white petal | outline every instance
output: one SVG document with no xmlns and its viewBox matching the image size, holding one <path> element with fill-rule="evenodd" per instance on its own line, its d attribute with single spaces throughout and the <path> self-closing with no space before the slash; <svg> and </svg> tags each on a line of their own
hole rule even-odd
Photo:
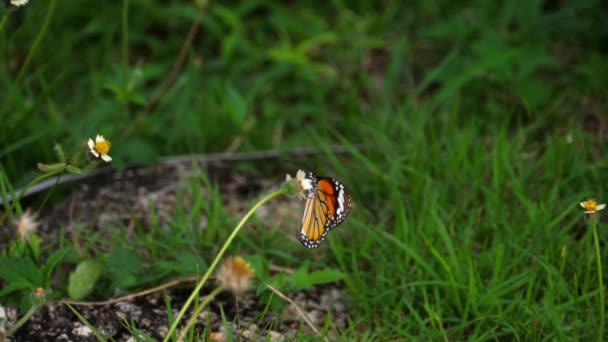
<svg viewBox="0 0 608 342">
<path fill-rule="evenodd" d="M 101 157 L 104 161 L 108 162 L 112 161 L 112 158 L 108 155 L 102 155 L 102 157 Z"/>
<path fill-rule="evenodd" d="M 580 202 L 580 206 L 583 208 L 585 208 L 585 202 Z"/>
<path fill-rule="evenodd" d="M 307 178 L 304 178 L 301 182 L 303 190 L 311 190 L 313 187 L 311 180 Z"/>
<path fill-rule="evenodd" d="M 296 179 L 300 180 L 301 182 L 305 177 L 305 172 L 302 170 L 298 170 L 296 174 Z"/>
<path fill-rule="evenodd" d="M 290 182 L 292 179 L 292 177 L 288 174 L 286 174 L 285 182 L 286 180 L 286 182 Z"/>
<path fill-rule="evenodd" d="M 600 204 L 598 205 L 597 205 L 595 210 L 597 211 L 602 210 L 606 207 L 606 204 Z"/>
<path fill-rule="evenodd" d="M 14 6 L 20 6 L 24 5 L 28 3 L 28 0 L 11 0 L 10 3 Z"/>
<path fill-rule="evenodd" d="M 89 139 L 87 143 L 89 148 L 89 149 L 93 150 L 95 146 L 95 144 L 92 139 Z"/>
<path fill-rule="evenodd" d="M 92 154 L 97 158 L 101 157 L 100 156 L 98 152 L 96 150 L 92 149 L 90 150 L 91 154 Z"/>
<path fill-rule="evenodd" d="M 96 138 L 96 143 L 99 143 L 105 141 L 104 137 L 101 135 L 97 135 Z"/>
</svg>

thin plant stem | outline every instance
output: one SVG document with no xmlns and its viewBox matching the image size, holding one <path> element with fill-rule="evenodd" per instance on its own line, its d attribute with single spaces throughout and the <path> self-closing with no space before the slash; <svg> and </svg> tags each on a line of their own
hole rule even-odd
<svg viewBox="0 0 608 342">
<path fill-rule="evenodd" d="M 3 15 L 1 20 L 0 21 L 0 33 L 1 33 L 8 20 L 9 14 L 10 13 L 9 11 L 5 11 L 4 15 Z"/>
<path fill-rule="evenodd" d="M 62 170 L 55 170 L 57 171 L 52 171 L 44 174 L 36 178 L 27 184 L 22 190 L 19 194 L 18 197 L 14 198 L 12 203 L 8 210 L 4 214 L 0 219 L 0 226 L 8 216 L 13 210 L 15 206 L 29 188 L 45 179 L 52 177 L 64 171 Z"/>
<path fill-rule="evenodd" d="M 266 196 L 252 207 L 241 220 L 226 241 L 207 270 L 203 277 L 189 297 L 171 326 L 163 341 L 166 342 L 170 340 L 176 330 L 177 326 L 185 314 L 188 308 L 194 299 L 198 294 L 210 276 L 231 243 L 242 228 L 244 224 L 255 212 L 259 207 L 271 199 L 278 196 L 289 192 L 289 187 L 284 187 Z"/>
<path fill-rule="evenodd" d="M 189 329 L 193 327 L 196 322 L 197 318 L 200 313 L 220 292 L 225 289 L 221 286 L 220 286 L 206 296 L 204 300 L 194 311 L 186 325 L 182 330 L 177 340 L 179 342 L 183 341 Z"/>
<path fill-rule="evenodd" d="M 106 342 L 107 340 L 100 332 L 100 331 L 95 328 L 82 314 L 69 304 L 66 303 L 66 305 L 77 317 L 80 321 L 90 329 L 97 339 L 98 341 L 102 342 Z"/>
<path fill-rule="evenodd" d="M 600 251 L 599 240 L 597 232 L 597 219 L 593 217 L 592 222 L 592 228 L 594 240 L 595 250 L 597 263 L 598 283 L 599 288 L 600 310 L 600 324 L 598 334 L 598 341 L 603 341 L 605 321 L 605 305 L 604 290 L 602 268 L 601 256 Z"/>
<path fill-rule="evenodd" d="M 45 19 L 41 28 L 37 35 L 37 36 L 21 68 L 17 77 L 17 82 L 18 84 L 23 77 L 35 52 L 43 39 L 47 31 L 50 21 L 53 16 L 56 5 L 56 0 L 50 0 Z"/>
<path fill-rule="evenodd" d="M 27 311 L 25 315 L 14 324 L 11 328 L 7 330 L 6 335 L 6 336 L 10 336 L 16 332 L 20 327 L 28 321 L 31 317 L 31 316 L 43 305 L 39 304 L 38 305 L 34 305 Z"/>
<path fill-rule="evenodd" d="M 127 87 L 128 79 L 127 75 L 128 73 L 128 67 L 129 63 L 128 58 L 128 20 L 129 0 L 123 0 L 122 17 L 122 56 L 124 68 L 123 73 L 125 87 Z"/>
<path fill-rule="evenodd" d="M 56 180 L 55 184 L 46 194 L 43 200 L 39 206 L 38 211 L 39 212 L 40 212 L 53 192 L 53 191 L 57 186 L 61 177 L 61 175 L 59 175 Z"/>
</svg>

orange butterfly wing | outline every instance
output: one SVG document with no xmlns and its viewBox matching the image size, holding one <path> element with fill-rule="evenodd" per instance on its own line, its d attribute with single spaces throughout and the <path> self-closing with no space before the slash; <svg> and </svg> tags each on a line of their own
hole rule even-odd
<svg viewBox="0 0 608 342">
<path fill-rule="evenodd" d="M 302 222 L 301 232 L 299 238 L 303 245 L 308 248 L 317 248 L 325 238 L 328 232 L 342 223 L 349 216 L 352 204 L 350 196 L 345 189 L 343 184 L 332 178 L 316 178 L 315 174 L 310 174 L 315 185 L 314 191 L 307 197 Z"/>
</svg>

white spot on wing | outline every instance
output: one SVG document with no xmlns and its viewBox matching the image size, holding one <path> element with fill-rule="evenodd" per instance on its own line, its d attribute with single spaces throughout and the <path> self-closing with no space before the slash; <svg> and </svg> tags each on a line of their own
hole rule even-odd
<svg viewBox="0 0 608 342">
<path fill-rule="evenodd" d="M 336 211 L 337 215 L 339 216 L 343 215 L 345 206 L 344 195 L 344 186 L 336 181 L 335 182 L 338 188 L 338 207 Z"/>
</svg>

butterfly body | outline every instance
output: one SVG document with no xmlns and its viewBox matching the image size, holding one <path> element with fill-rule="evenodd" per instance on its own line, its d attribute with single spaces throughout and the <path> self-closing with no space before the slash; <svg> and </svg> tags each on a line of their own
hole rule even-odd
<svg viewBox="0 0 608 342">
<path fill-rule="evenodd" d="M 305 173 L 303 181 L 304 188 L 303 192 L 306 201 L 299 238 L 300 242 L 307 248 L 318 248 L 329 232 L 344 222 L 349 215 L 352 207 L 351 197 L 342 183 L 334 178 L 326 177 L 320 177 L 310 171 Z"/>
</svg>

